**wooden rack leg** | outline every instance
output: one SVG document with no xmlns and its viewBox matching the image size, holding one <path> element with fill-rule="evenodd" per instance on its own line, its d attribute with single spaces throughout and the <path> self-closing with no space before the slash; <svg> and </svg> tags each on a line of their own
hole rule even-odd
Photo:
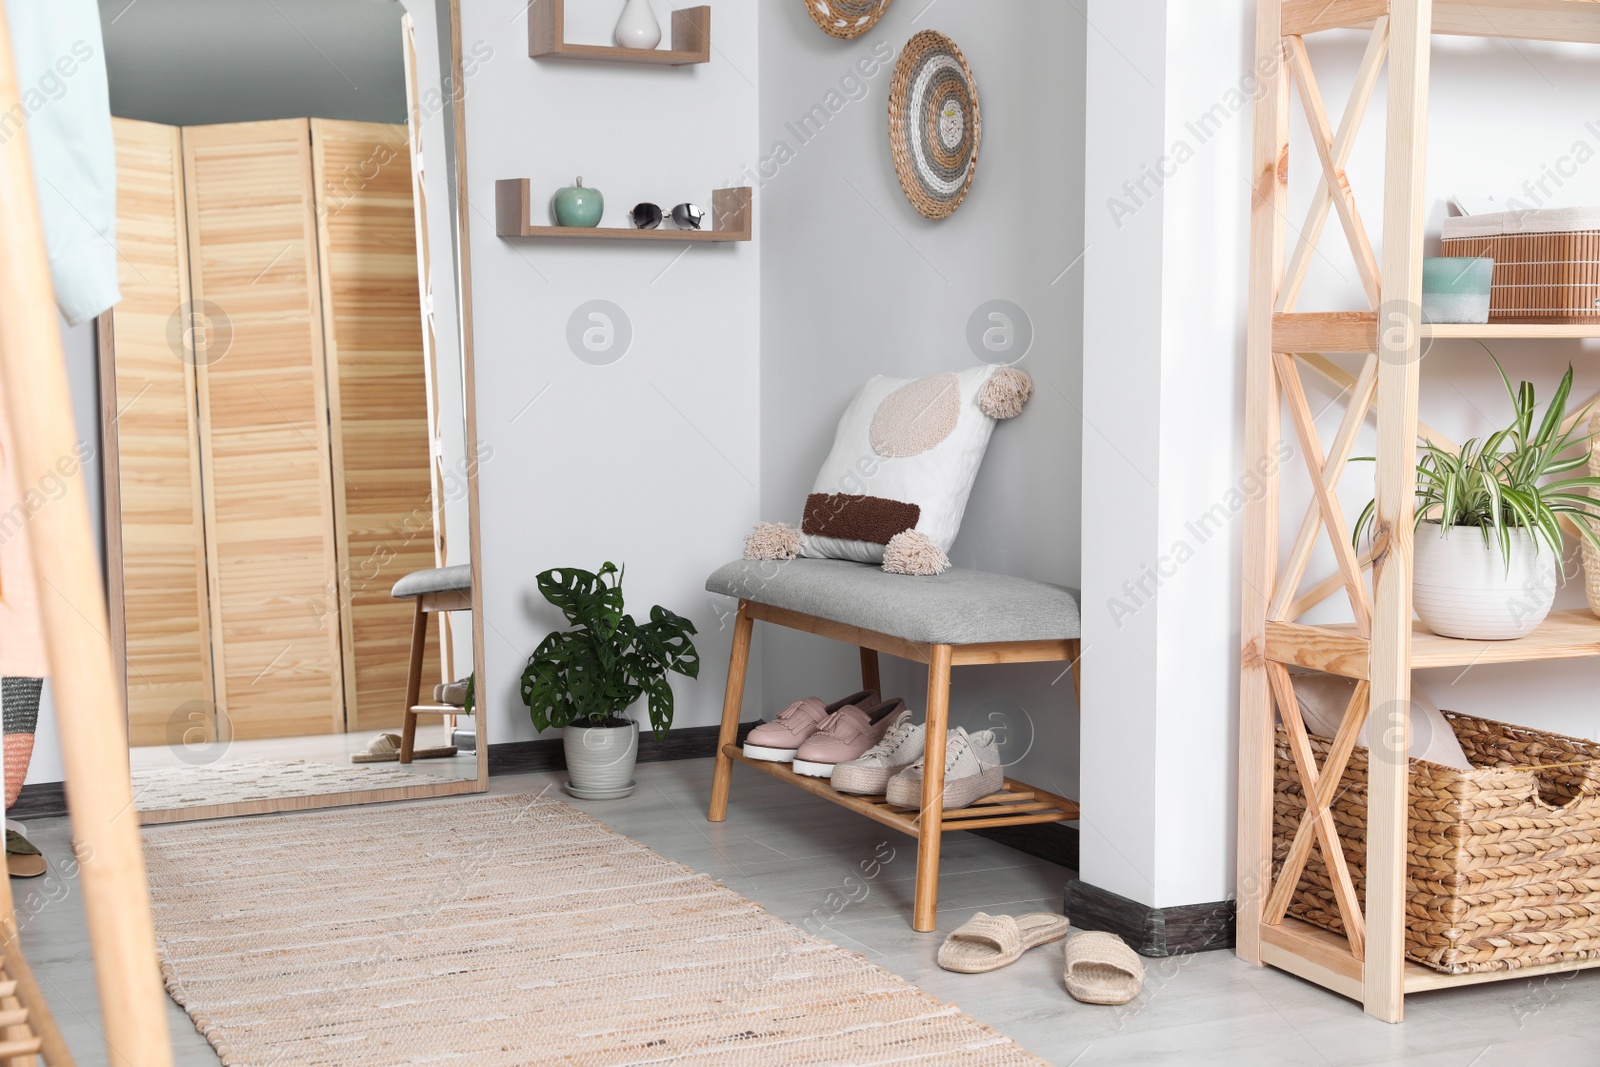
<svg viewBox="0 0 1600 1067">
<path fill-rule="evenodd" d="M 413 761 L 417 723 L 417 715 L 413 709 L 418 705 L 421 694 L 421 678 L 424 662 L 427 631 L 427 614 L 424 609 L 423 598 L 419 596 L 416 601 L 410 647 L 410 655 L 402 730 L 402 740 L 399 762 L 404 765 Z"/>
<path fill-rule="evenodd" d="M 881 687 L 878 654 L 875 650 L 861 647 L 860 652 L 862 683 L 863 689 L 881 693 Z"/>
<path fill-rule="evenodd" d="M 933 645 L 931 651 L 928 676 L 922 807 L 919 822 L 919 839 L 915 888 L 913 927 L 918 933 L 936 930 L 938 883 L 941 845 L 945 755 L 951 668 L 953 652 L 950 645 Z"/>
<path fill-rule="evenodd" d="M 107 606 L 82 478 L 78 478 L 64 496 L 39 509 L 29 521 L 32 556 L 43 594 L 40 599 L 74 838 L 84 852 L 81 883 L 102 1011 L 108 1062 L 119 1067 L 171 1067 L 171 1053 L 148 889 L 130 778 L 124 701 L 112 667 Z M 26 124 L 0 146 L 0 358 L 0 384 L 14 436 L 11 461 L 21 480 L 31 482 L 76 450 L 73 411 L 28 144 Z M 0 114 L 23 114 L 5 6 L 0 3 Z"/>
<path fill-rule="evenodd" d="M 747 603 L 741 600 L 734 629 L 721 726 L 718 739 L 712 792 L 707 821 L 720 822 L 725 821 L 731 783 L 733 761 L 723 752 L 727 746 L 736 743 L 753 626 Z"/>
<path fill-rule="evenodd" d="M 1075 696 L 1081 712 L 1082 703 L 1081 684 L 1081 642 L 1077 639 L 1068 640 L 1069 669 L 1072 674 Z"/>
</svg>

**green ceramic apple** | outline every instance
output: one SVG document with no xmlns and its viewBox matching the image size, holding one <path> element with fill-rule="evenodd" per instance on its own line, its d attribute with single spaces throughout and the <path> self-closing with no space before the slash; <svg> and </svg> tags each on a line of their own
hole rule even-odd
<svg viewBox="0 0 1600 1067">
<path fill-rule="evenodd" d="M 604 198 L 598 190 L 585 187 L 582 178 L 578 177 L 573 186 L 563 187 L 556 192 L 552 202 L 554 215 L 559 226 L 589 228 L 598 227 L 604 208 Z"/>
</svg>

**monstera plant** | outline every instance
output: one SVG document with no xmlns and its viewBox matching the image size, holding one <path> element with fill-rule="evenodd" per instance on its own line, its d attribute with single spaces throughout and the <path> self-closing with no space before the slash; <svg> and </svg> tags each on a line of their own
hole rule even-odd
<svg viewBox="0 0 1600 1067">
<path fill-rule="evenodd" d="M 536 576 L 540 595 L 563 613 L 571 628 L 550 633 L 531 655 L 522 676 L 521 693 L 537 731 L 562 727 L 570 775 L 569 792 L 597 800 L 627 795 L 633 789 L 632 772 L 637 746 L 637 726 L 624 713 L 642 698 L 646 699 L 650 723 L 659 741 L 673 721 L 674 698 L 668 674 L 698 677 L 699 657 L 690 637 L 697 632 L 692 622 L 659 605 L 650 608 L 649 622 L 640 623 L 624 611 L 623 570 L 608 561 L 596 572 L 573 568 L 553 568 Z"/>
</svg>

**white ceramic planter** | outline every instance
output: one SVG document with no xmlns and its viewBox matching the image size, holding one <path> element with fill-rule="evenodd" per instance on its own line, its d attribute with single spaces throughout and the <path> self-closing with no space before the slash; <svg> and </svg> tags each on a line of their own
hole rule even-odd
<svg viewBox="0 0 1600 1067">
<path fill-rule="evenodd" d="M 1481 640 L 1509 640 L 1527 636 L 1544 621 L 1552 606 L 1556 588 L 1557 562 L 1548 547 L 1538 552 L 1534 537 L 1525 530 L 1511 530 L 1511 560 L 1508 568 L 1497 543 L 1486 544 L 1478 529 L 1466 527 L 1445 528 L 1436 523 L 1424 523 L 1416 532 L 1414 544 L 1413 600 L 1416 612 L 1426 626 L 1440 636 Z"/>
<path fill-rule="evenodd" d="M 568 791 L 583 799 L 617 799 L 631 794 L 635 787 L 634 772 L 637 755 L 639 732 L 638 724 L 630 722 L 627 727 L 594 727 L 571 725 L 563 729 L 564 749 L 569 776 Z"/>
</svg>

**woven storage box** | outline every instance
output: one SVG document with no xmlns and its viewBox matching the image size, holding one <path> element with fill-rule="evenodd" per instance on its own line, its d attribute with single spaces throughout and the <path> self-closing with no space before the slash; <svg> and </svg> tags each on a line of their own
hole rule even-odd
<svg viewBox="0 0 1600 1067">
<path fill-rule="evenodd" d="M 1443 232 L 1443 255 L 1449 257 L 1489 257 L 1495 260 L 1489 322 L 1558 323 L 1600 323 L 1600 208 L 1523 211 L 1445 218 Z"/>
<path fill-rule="evenodd" d="M 1445 712 L 1474 771 L 1466 772 L 1412 759 L 1408 861 L 1406 953 L 1409 960 L 1449 974 L 1500 971 L 1600 957 L 1600 775 L 1600 744 L 1469 716 Z M 1355 750 L 1332 808 L 1354 883 L 1364 905 L 1367 749 Z M 1306 804 L 1283 729 L 1278 729 L 1274 815 L 1274 868 L 1280 871 Z M 1328 930 L 1344 932 L 1321 853 L 1314 849 L 1288 911 L 1291 915 Z M 1310 738 L 1319 763 L 1325 760 L 1332 741 Z"/>
</svg>

